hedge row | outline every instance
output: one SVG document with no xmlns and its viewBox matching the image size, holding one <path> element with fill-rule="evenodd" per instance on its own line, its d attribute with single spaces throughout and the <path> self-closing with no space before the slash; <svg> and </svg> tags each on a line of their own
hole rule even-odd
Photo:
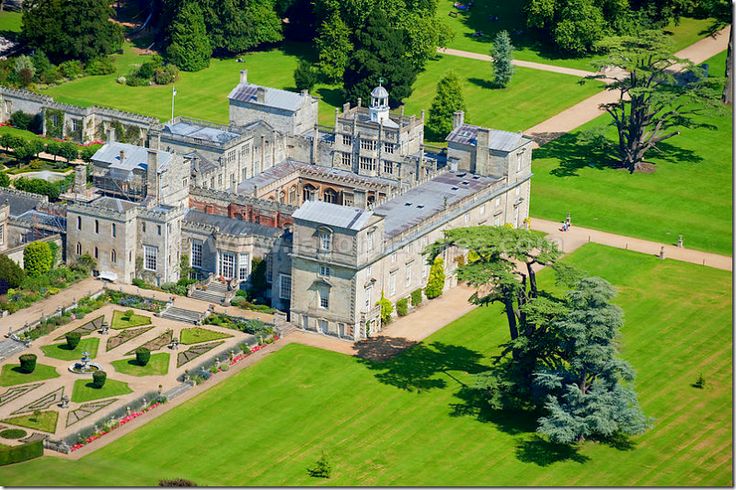
<svg viewBox="0 0 736 490">
<path fill-rule="evenodd" d="M 42 456 L 44 449 L 42 441 L 36 441 L 16 446 L 0 447 L 0 466 L 26 461 Z"/>
</svg>

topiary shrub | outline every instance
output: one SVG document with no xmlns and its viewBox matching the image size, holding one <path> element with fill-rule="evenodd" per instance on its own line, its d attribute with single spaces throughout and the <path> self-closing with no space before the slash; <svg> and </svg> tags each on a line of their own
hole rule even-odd
<svg viewBox="0 0 736 490">
<path fill-rule="evenodd" d="M 32 242 L 25 247 L 23 256 L 24 258 L 24 268 L 27 274 L 31 276 L 40 276 L 49 272 L 53 265 L 53 255 L 51 248 L 47 242 Z"/>
<path fill-rule="evenodd" d="M 150 360 L 151 354 L 150 350 L 144 347 L 141 347 L 135 350 L 136 360 L 137 364 L 141 366 L 146 366 Z"/>
<path fill-rule="evenodd" d="M 416 308 L 417 307 L 422 304 L 422 289 L 420 288 L 411 292 L 411 305 Z"/>
<path fill-rule="evenodd" d="M 29 130 L 32 122 L 33 116 L 22 111 L 17 111 L 12 113 L 9 119 L 10 124 L 15 128 L 23 130 Z"/>
<path fill-rule="evenodd" d="M 95 371 L 93 374 L 93 387 L 99 389 L 103 387 L 106 381 L 107 376 L 105 371 L 99 370 L 100 371 Z"/>
<path fill-rule="evenodd" d="M 430 269 L 426 287 L 424 292 L 428 299 L 433 299 L 439 297 L 443 292 L 445 279 L 444 264 L 444 260 L 438 256 L 434 260 Z"/>
<path fill-rule="evenodd" d="M 81 333 L 77 332 L 70 332 L 65 335 L 67 345 L 70 350 L 74 350 L 79 344 L 81 340 Z"/>
<path fill-rule="evenodd" d="M 31 374 L 35 369 L 37 360 L 37 356 L 34 354 L 24 354 L 19 357 L 20 363 L 20 370 L 24 373 Z"/>
<path fill-rule="evenodd" d="M 409 313 L 408 302 L 408 298 L 402 298 L 396 302 L 396 309 L 398 316 L 402 317 L 407 315 Z"/>
<path fill-rule="evenodd" d="M 27 432 L 25 430 L 14 428 L 10 428 L 12 429 L 7 429 L 0 431 L 0 437 L 7 439 L 19 439 L 26 436 Z"/>
<path fill-rule="evenodd" d="M 197 485 L 195 482 L 181 478 L 176 478 L 174 479 L 163 479 L 159 481 L 158 486 L 163 487 L 196 487 Z"/>
</svg>

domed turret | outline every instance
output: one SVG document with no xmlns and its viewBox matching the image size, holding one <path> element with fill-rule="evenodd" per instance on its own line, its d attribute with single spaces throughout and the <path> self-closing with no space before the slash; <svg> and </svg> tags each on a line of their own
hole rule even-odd
<svg viewBox="0 0 736 490">
<path fill-rule="evenodd" d="M 389 93 L 381 84 L 383 80 L 379 80 L 379 86 L 373 89 L 371 93 L 371 105 L 369 110 L 371 121 L 380 123 L 389 119 Z"/>
</svg>

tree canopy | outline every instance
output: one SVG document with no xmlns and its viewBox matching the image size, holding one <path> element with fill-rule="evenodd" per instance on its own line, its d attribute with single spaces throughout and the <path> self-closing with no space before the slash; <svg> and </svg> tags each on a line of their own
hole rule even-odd
<svg viewBox="0 0 736 490">
<path fill-rule="evenodd" d="M 455 72 L 449 72 L 446 76 L 439 81 L 437 85 L 437 92 L 430 107 L 427 128 L 431 138 L 436 139 L 445 138 L 452 130 L 453 118 L 455 111 L 466 111 L 466 107 L 459 78 Z"/>
<path fill-rule="evenodd" d="M 167 57 L 169 61 L 184 71 L 198 71 L 209 66 L 212 49 L 206 30 L 203 13 L 197 2 L 189 0 L 180 9 L 171 23 L 170 43 L 167 49 Z"/>
</svg>

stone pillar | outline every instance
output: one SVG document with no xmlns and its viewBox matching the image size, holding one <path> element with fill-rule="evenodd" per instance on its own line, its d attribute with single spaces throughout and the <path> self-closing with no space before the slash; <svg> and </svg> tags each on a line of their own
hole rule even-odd
<svg viewBox="0 0 736 490">
<path fill-rule="evenodd" d="M 75 166 L 75 173 L 73 189 L 75 194 L 80 195 L 85 194 L 87 189 L 86 185 L 87 181 L 87 166 L 81 164 Z"/>
</svg>

